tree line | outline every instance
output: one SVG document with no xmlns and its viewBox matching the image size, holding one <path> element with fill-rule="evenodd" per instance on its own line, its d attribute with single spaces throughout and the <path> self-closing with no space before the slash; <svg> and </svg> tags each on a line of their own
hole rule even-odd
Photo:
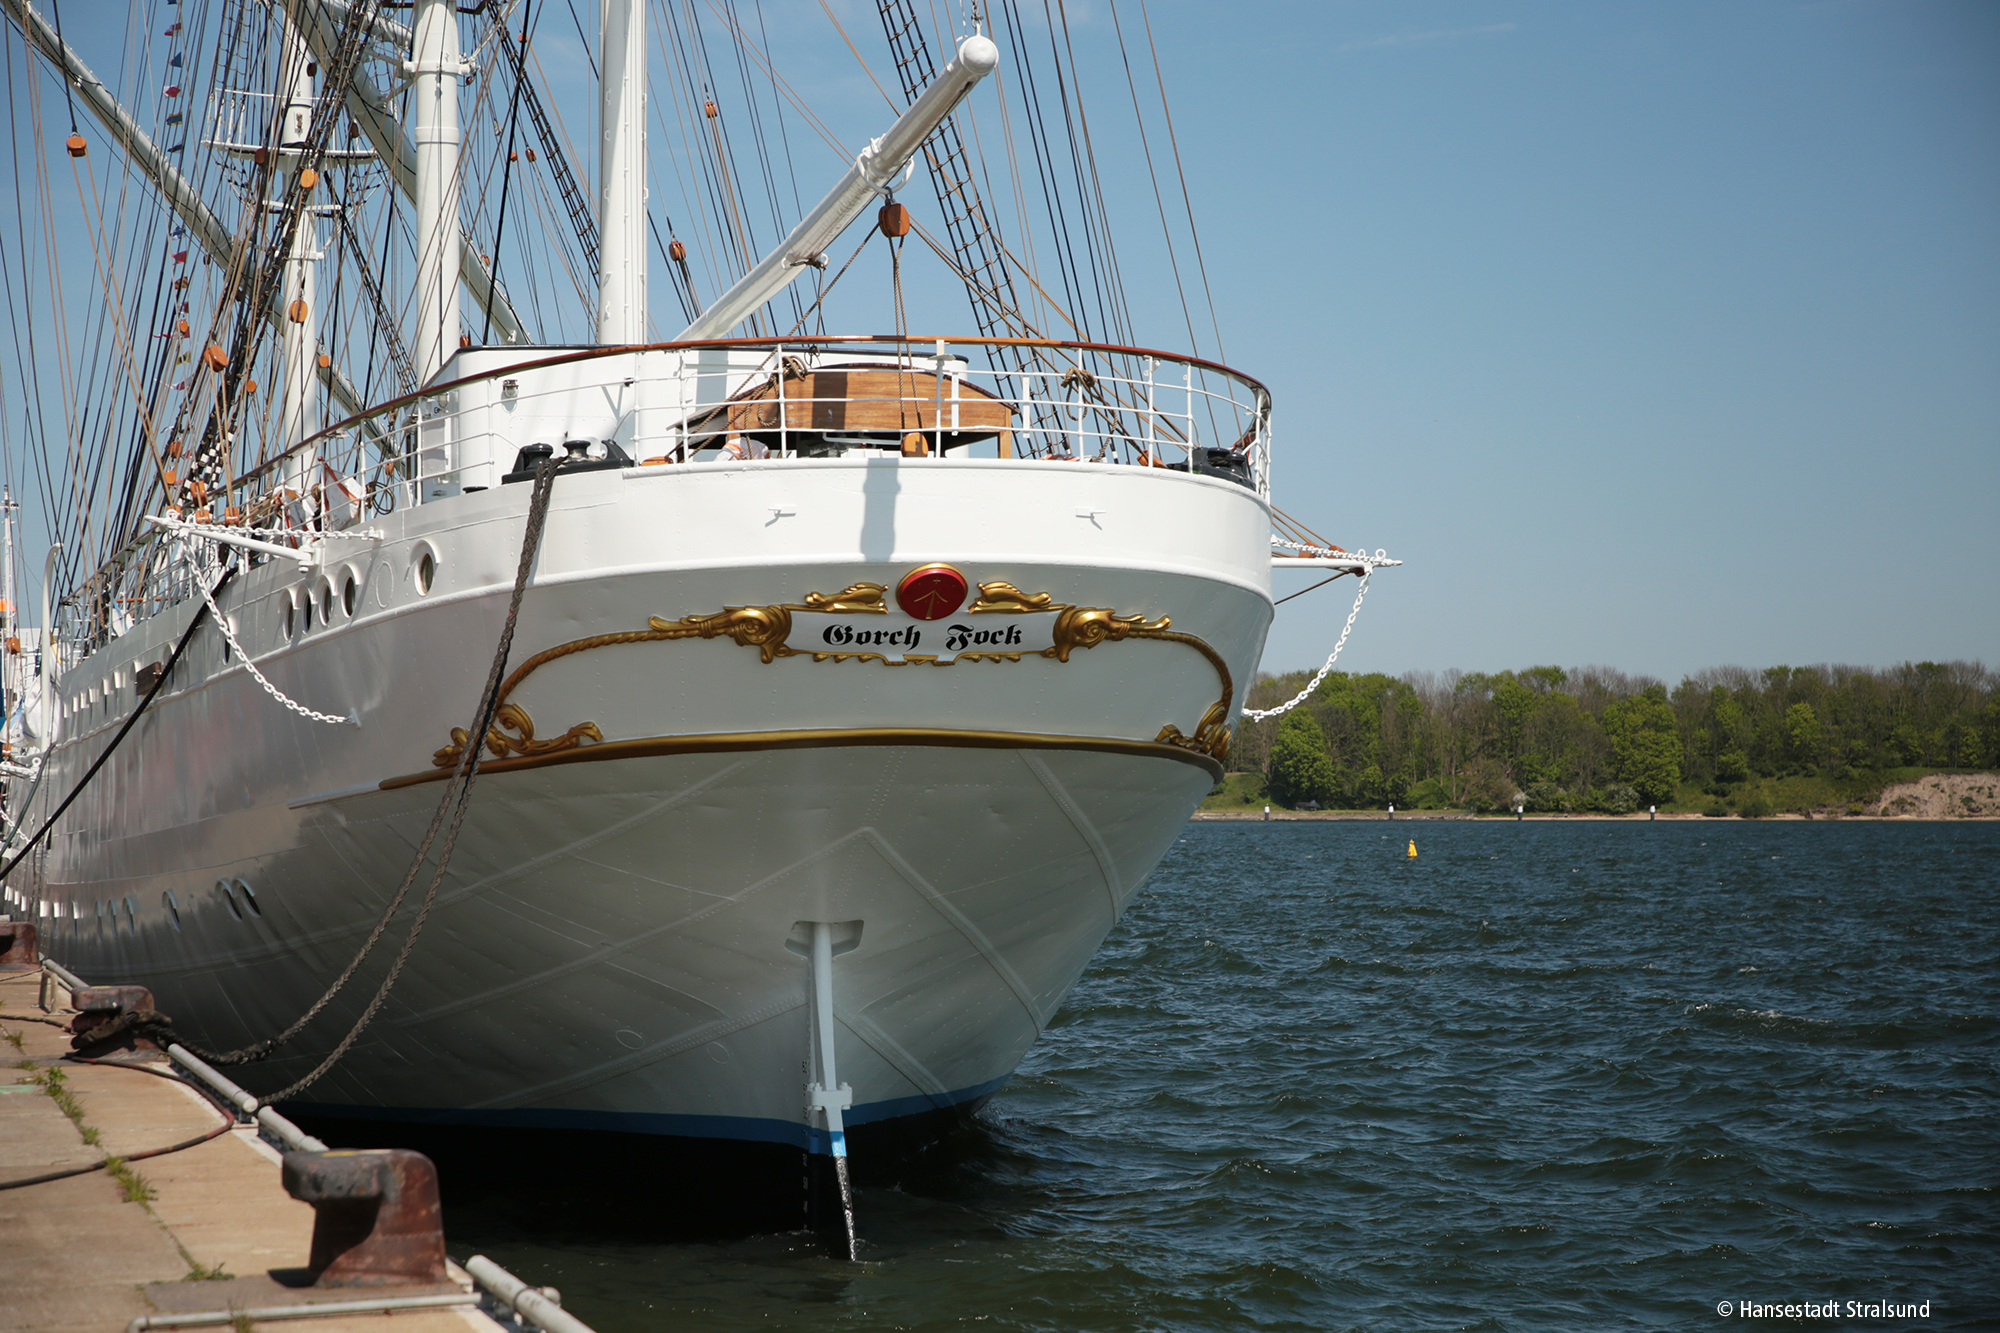
<svg viewBox="0 0 2000 1333">
<path fill-rule="evenodd" d="M 1239 722 L 1232 745 L 1230 768 L 1262 777 L 1264 794 L 1278 804 L 1377 809 L 1391 802 L 1411 808 L 1590 810 L 1620 813 L 1703 794 L 1714 801 L 1746 799 L 1769 780 L 1817 776 L 1833 790 L 1860 790 L 1872 776 L 1895 768 L 2000 769 L 2000 677 L 1978 662 L 1925 662 L 1880 669 L 1845 666 L 1714 668 L 1688 676 L 1670 690 L 1662 680 L 1600 668 L 1531 667 L 1521 671 L 1329 675 L 1310 698 L 1280 718 Z M 1249 695 L 1251 708 L 1269 708 L 1299 693 L 1311 673 L 1260 676 Z"/>
</svg>

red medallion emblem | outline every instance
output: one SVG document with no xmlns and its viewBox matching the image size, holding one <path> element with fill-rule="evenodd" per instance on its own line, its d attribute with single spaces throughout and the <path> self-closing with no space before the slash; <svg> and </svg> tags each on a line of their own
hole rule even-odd
<svg viewBox="0 0 2000 1333">
<path fill-rule="evenodd" d="M 964 604 L 968 593 L 968 583 L 964 575 L 950 565 L 931 564 L 914 569 L 904 577 L 896 588 L 896 601 L 903 612 L 915 619 L 927 621 L 937 620 L 953 614 Z"/>
</svg>

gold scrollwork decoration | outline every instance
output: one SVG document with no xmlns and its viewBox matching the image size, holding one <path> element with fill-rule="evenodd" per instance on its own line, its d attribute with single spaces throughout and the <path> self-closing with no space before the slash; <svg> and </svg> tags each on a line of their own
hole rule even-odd
<svg viewBox="0 0 2000 1333">
<path fill-rule="evenodd" d="M 1166 724 L 1155 738 L 1159 742 L 1209 756 L 1219 763 L 1226 762 L 1232 738 L 1232 729 L 1225 725 L 1228 719 L 1230 699 L 1226 697 L 1209 707 L 1192 736 L 1185 735 L 1174 724 Z"/>
<path fill-rule="evenodd" d="M 1028 653 L 974 652 L 954 656 L 906 655 L 899 661 L 874 652 L 821 652 L 789 646 L 794 612 L 873 614 L 888 612 L 885 584 L 858 582 L 835 594 L 807 593 L 801 602 L 726 608 L 719 612 L 671 620 L 653 615 L 646 630 L 601 634 L 557 645 L 527 659 L 508 676 L 499 693 L 501 704 L 485 739 L 487 749 L 498 757 L 538 755 L 604 740 L 596 724 L 584 721 L 556 738 L 537 739 L 528 713 L 507 700 L 517 686 L 542 665 L 566 656 L 606 646 L 697 638 L 726 638 L 743 647 L 755 648 L 766 665 L 782 657 L 810 656 L 815 662 L 861 660 L 892 666 L 949 666 L 973 662 L 1018 662 L 1028 654 L 1067 663 L 1072 652 L 1109 642 L 1144 639 L 1183 644 L 1202 654 L 1218 675 L 1221 696 L 1205 713 L 1191 736 L 1169 723 L 1155 741 L 1224 762 L 1233 736 L 1227 724 L 1233 697 L 1233 677 L 1221 655 L 1199 637 L 1172 629 L 1170 616 L 1148 621 L 1142 614 L 1121 615 L 1113 610 L 1055 603 L 1048 592 L 1029 594 L 1005 581 L 978 584 L 980 596 L 967 613 L 1056 613 L 1051 647 Z M 453 728 L 450 745 L 433 754 L 435 767 L 455 766 L 467 740 L 465 728 Z"/>
<path fill-rule="evenodd" d="M 1019 614 L 1041 612 L 1060 608 L 1054 606 L 1050 593 L 1027 594 L 1011 583 L 1002 580 L 978 584 L 980 596 L 968 610 L 968 614 L 996 612 Z"/>
<path fill-rule="evenodd" d="M 800 605 L 791 609 L 818 612 L 841 613 L 887 613 L 886 585 L 859 581 L 833 596 L 809 591 Z"/>
<path fill-rule="evenodd" d="M 1123 640 L 1137 631 L 1161 631 L 1171 626 L 1170 617 L 1149 622 L 1141 615 L 1120 616 L 1110 609 L 1068 606 L 1060 609 L 1053 632 L 1054 645 L 1043 654 L 1067 663 L 1071 651 L 1080 648 L 1090 648 L 1107 641 Z"/>
<path fill-rule="evenodd" d="M 595 722 L 585 722 L 573 726 L 559 737 L 537 738 L 532 717 L 517 704 L 507 703 L 498 708 L 485 738 L 485 748 L 496 758 L 539 755 L 575 748 L 587 742 L 602 742 L 603 736 Z M 452 728 L 450 734 L 451 744 L 433 754 L 433 766 L 452 767 L 457 764 L 468 738 L 467 728 Z"/>
<path fill-rule="evenodd" d="M 740 646 L 759 648 L 762 663 L 769 664 L 780 656 L 791 656 L 797 652 L 784 643 L 791 630 L 791 606 L 775 605 L 763 607 L 735 607 L 707 616 L 688 616 L 675 623 L 656 616 L 649 618 L 649 625 L 658 637 L 667 639 L 693 637 L 709 639 L 727 636 Z"/>
</svg>

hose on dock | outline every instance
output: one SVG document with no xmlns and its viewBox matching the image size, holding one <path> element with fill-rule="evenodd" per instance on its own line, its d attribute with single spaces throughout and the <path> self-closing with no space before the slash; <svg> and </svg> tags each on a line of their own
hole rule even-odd
<svg viewBox="0 0 2000 1333">
<path fill-rule="evenodd" d="M 207 1089 L 165 1070 L 127 1063 L 69 1057 L 59 1063 L 66 1064 L 85 1064 L 111 1068 L 127 1069 L 160 1077 L 192 1089 L 223 1116 L 223 1123 L 210 1131 L 174 1144 L 123 1155 L 109 1155 L 93 1163 L 24 1178 L 0 1181 L 0 1190 L 20 1188 L 91 1173 L 104 1169 L 114 1160 L 127 1163 L 176 1153 L 216 1139 L 237 1126 L 236 1115 Z"/>
</svg>

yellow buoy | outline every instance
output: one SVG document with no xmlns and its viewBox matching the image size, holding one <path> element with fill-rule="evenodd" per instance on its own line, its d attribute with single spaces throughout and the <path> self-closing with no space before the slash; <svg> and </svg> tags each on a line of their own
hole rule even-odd
<svg viewBox="0 0 2000 1333">
<path fill-rule="evenodd" d="M 1413 838 L 1409 842 L 1406 855 L 1408 859 L 1417 859 L 1418 853 Z"/>
</svg>

